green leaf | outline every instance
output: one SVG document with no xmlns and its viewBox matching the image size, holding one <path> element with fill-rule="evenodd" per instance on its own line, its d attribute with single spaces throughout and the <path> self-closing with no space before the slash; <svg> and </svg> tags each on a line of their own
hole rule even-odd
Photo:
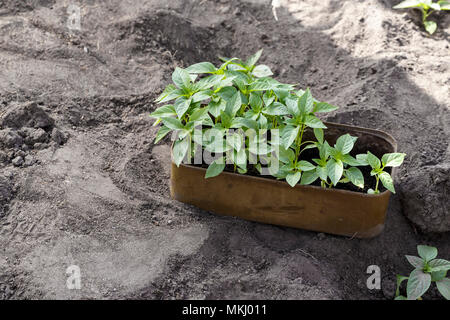
<svg viewBox="0 0 450 320">
<path fill-rule="evenodd" d="M 263 103 L 262 98 L 261 98 L 259 93 L 253 92 L 250 93 L 249 103 L 251 107 L 257 111 L 261 110 Z"/>
<path fill-rule="evenodd" d="M 349 154 L 346 154 L 341 156 L 341 159 L 343 162 L 352 166 L 361 166 L 362 164 L 356 159 Z"/>
<path fill-rule="evenodd" d="M 208 108 L 209 107 L 203 107 L 205 108 L 200 108 L 195 110 L 189 117 L 189 122 L 201 121 L 202 120 L 207 116 Z"/>
<path fill-rule="evenodd" d="M 161 126 L 158 131 L 157 135 L 156 135 L 154 143 L 156 144 L 162 139 L 170 132 L 172 131 L 171 129 L 165 126 Z"/>
<path fill-rule="evenodd" d="M 367 153 L 367 157 L 366 159 L 369 165 L 374 169 L 379 169 L 381 166 L 381 161 L 373 154 L 369 151 Z M 359 160 L 358 157 L 357 159 Z"/>
<path fill-rule="evenodd" d="M 240 121 L 243 127 L 244 127 L 258 131 L 259 128 L 258 123 L 257 121 L 249 119 L 244 118 L 240 118 Z"/>
<path fill-rule="evenodd" d="M 240 108 L 241 106 L 241 97 L 239 92 L 236 92 L 226 103 L 225 112 L 229 115 L 233 117 Z"/>
<path fill-rule="evenodd" d="M 226 143 L 226 141 L 227 140 L 218 138 L 219 139 L 215 139 L 209 143 L 207 142 L 204 143 L 205 149 L 209 151 L 210 152 L 219 153 L 223 153 L 228 151 L 232 148 Z"/>
<path fill-rule="evenodd" d="M 182 69 L 178 67 L 176 67 L 176 68 L 172 75 L 172 80 L 178 88 L 183 89 L 184 89 L 188 88 L 191 82 L 191 78 L 188 72 L 184 69 Z"/>
<path fill-rule="evenodd" d="M 234 61 L 238 61 L 239 59 L 235 57 L 233 58 L 227 59 L 229 58 L 219 57 L 220 61 L 221 60 L 225 62 L 220 66 L 220 70 L 225 70 L 229 64 L 233 63 Z"/>
<path fill-rule="evenodd" d="M 301 179 L 301 185 L 308 185 L 314 182 L 319 177 L 316 171 L 317 170 L 312 170 L 314 171 L 309 171 L 303 172 Z"/>
<path fill-rule="evenodd" d="M 330 154 L 330 150 L 331 148 L 328 143 L 327 141 L 324 141 L 323 145 L 322 145 L 318 147 L 319 151 L 319 155 L 322 160 L 327 160 Z"/>
<path fill-rule="evenodd" d="M 325 129 L 327 128 L 320 119 L 316 117 L 313 115 L 307 115 L 305 119 L 304 124 L 312 128 L 320 128 Z"/>
<path fill-rule="evenodd" d="M 432 281 L 438 281 L 446 277 L 447 271 L 448 270 L 445 270 L 441 271 L 431 272 Z"/>
<path fill-rule="evenodd" d="M 184 94 L 183 90 L 179 89 L 175 89 L 177 90 L 172 91 L 162 98 L 159 102 L 160 103 L 162 103 L 170 101 L 180 97 Z"/>
<path fill-rule="evenodd" d="M 255 67 L 252 72 L 252 75 L 259 78 L 263 77 L 267 77 L 273 75 L 273 74 L 270 68 L 266 65 L 259 65 Z"/>
<path fill-rule="evenodd" d="M 222 78 L 223 80 L 223 75 L 210 75 L 212 76 L 208 76 L 201 79 L 193 85 L 194 89 L 197 90 L 202 90 L 209 89 L 214 86 L 221 82 Z"/>
<path fill-rule="evenodd" d="M 186 69 L 187 72 L 196 74 L 201 73 L 212 73 L 216 72 L 217 69 L 216 68 L 212 63 L 208 62 L 202 62 L 190 66 L 187 68 Z"/>
<path fill-rule="evenodd" d="M 336 142 L 335 147 L 338 150 L 343 154 L 348 154 L 353 148 L 354 144 L 357 139 L 356 137 L 352 137 L 351 135 L 347 134 L 346 134 L 339 137 Z"/>
<path fill-rule="evenodd" d="M 312 112 L 314 108 L 314 101 L 309 88 L 307 88 L 307 89 L 303 94 L 298 101 L 298 107 L 301 114 L 308 114 Z"/>
<path fill-rule="evenodd" d="M 164 125 L 171 129 L 171 130 L 184 129 L 184 127 L 180 120 L 178 119 L 173 118 L 169 117 L 162 117 L 161 120 L 163 121 Z"/>
<path fill-rule="evenodd" d="M 383 165 L 387 167 L 396 167 L 400 166 L 403 162 L 404 158 L 406 155 L 405 153 L 388 153 L 383 155 L 381 160 Z"/>
<path fill-rule="evenodd" d="M 324 102 L 318 102 L 320 103 L 315 103 L 315 106 L 313 110 L 314 114 L 316 112 L 330 112 L 338 109 L 338 107 L 334 106 Z"/>
<path fill-rule="evenodd" d="M 290 114 L 294 116 L 298 116 L 300 113 L 298 106 L 298 98 L 294 96 L 290 95 L 292 96 L 288 96 L 285 100 L 286 106 Z"/>
<path fill-rule="evenodd" d="M 320 179 L 326 181 L 328 178 L 327 168 L 323 166 L 317 166 L 316 168 L 316 172 Z"/>
<path fill-rule="evenodd" d="M 302 160 L 297 163 L 297 168 L 302 171 L 310 171 L 315 169 L 317 167 L 307 161 Z"/>
<path fill-rule="evenodd" d="M 333 185 L 337 185 L 337 184 L 341 178 L 343 173 L 343 163 L 340 161 L 336 161 L 332 158 L 331 160 L 327 162 L 327 173 Z"/>
<path fill-rule="evenodd" d="M 277 116 L 278 115 L 286 115 L 290 113 L 284 104 L 277 102 L 273 102 L 267 107 L 262 110 L 263 113 L 267 115 Z"/>
<path fill-rule="evenodd" d="M 246 64 L 249 67 L 253 67 L 257 62 L 261 56 L 263 49 L 258 50 L 255 54 L 251 56 L 247 59 Z"/>
<path fill-rule="evenodd" d="M 281 146 L 281 148 L 279 148 L 278 155 L 280 161 L 284 163 L 289 163 L 294 161 L 295 159 L 295 154 L 293 150 L 289 148 L 285 148 Z"/>
<path fill-rule="evenodd" d="M 272 94 L 268 91 L 264 93 L 263 98 L 263 99 L 265 106 L 269 106 L 273 103 L 275 99 L 275 95 Z"/>
<path fill-rule="evenodd" d="M 267 81 L 267 79 L 263 78 L 264 79 L 259 79 L 256 81 L 250 84 L 248 90 L 251 91 L 263 91 L 270 90 L 273 88 L 273 84 Z"/>
<path fill-rule="evenodd" d="M 174 108 L 179 119 L 181 119 L 186 112 L 189 108 L 190 104 L 191 104 L 192 100 L 191 98 L 187 99 L 186 97 L 181 97 L 177 99 L 174 104 Z"/>
<path fill-rule="evenodd" d="M 222 87 L 217 93 L 217 95 L 226 101 L 230 100 L 236 93 L 237 92 L 238 92 L 235 87 Z"/>
<path fill-rule="evenodd" d="M 192 102 L 194 103 L 198 102 L 211 98 L 212 92 L 211 90 L 203 90 L 196 93 L 192 96 Z"/>
<path fill-rule="evenodd" d="M 222 99 L 221 99 L 217 102 L 211 101 L 208 105 L 208 110 L 215 118 L 219 117 L 221 112 L 225 110 L 226 104 L 226 102 Z"/>
<path fill-rule="evenodd" d="M 286 149 L 288 149 L 293 143 L 296 138 L 300 128 L 299 127 L 287 126 L 283 128 L 281 132 L 281 145 Z"/>
<path fill-rule="evenodd" d="M 167 117 L 176 116 L 176 112 L 173 105 L 164 105 L 164 106 L 157 108 L 154 112 L 150 114 L 150 117 L 156 118 Z"/>
<path fill-rule="evenodd" d="M 217 176 L 221 173 L 222 173 L 225 168 L 225 162 L 223 157 L 220 158 L 215 160 L 211 163 L 207 169 L 205 176 L 205 178 L 209 178 Z"/>
<path fill-rule="evenodd" d="M 411 273 L 408 280 L 407 285 L 407 300 L 416 300 L 420 297 L 429 289 L 431 282 L 431 274 L 425 273 L 419 269 L 414 269 Z"/>
<path fill-rule="evenodd" d="M 245 150 L 245 148 L 242 148 L 238 151 L 233 150 L 233 162 L 242 169 L 245 170 L 246 170 L 247 164 L 247 154 Z"/>
<path fill-rule="evenodd" d="M 301 177 L 301 173 L 300 172 L 296 172 L 294 173 L 290 173 L 286 176 L 286 180 L 291 187 L 293 187 L 297 184 Z"/>
<path fill-rule="evenodd" d="M 356 186 L 362 189 L 364 188 L 364 178 L 362 173 L 359 168 L 354 167 L 352 167 L 346 170 L 346 175 L 349 180 Z"/>
<path fill-rule="evenodd" d="M 396 297 L 399 297 L 400 293 L 400 287 L 403 281 L 408 279 L 409 278 L 404 276 L 398 275 L 396 277 L 396 285 L 397 283 L 396 290 Z M 400 300 L 406 300 L 406 298 L 402 299 Z"/>
<path fill-rule="evenodd" d="M 440 7 L 441 10 L 450 10 L 450 1 L 439 1 L 438 3 Z"/>
<path fill-rule="evenodd" d="M 440 5 L 437 3 L 430 3 L 429 5 L 431 9 L 435 10 L 440 11 L 441 9 Z"/>
<path fill-rule="evenodd" d="M 420 257 L 427 261 L 430 261 L 436 258 L 438 252 L 437 248 L 429 246 L 423 245 L 418 245 L 417 247 L 418 253 Z"/>
<path fill-rule="evenodd" d="M 247 69 L 246 68 L 240 65 L 232 63 L 230 63 L 227 68 L 229 72 L 230 71 L 245 71 L 246 73 Z"/>
<path fill-rule="evenodd" d="M 227 142 L 233 149 L 237 151 L 241 150 L 243 139 L 243 137 L 238 133 L 236 132 L 230 135 L 227 135 Z"/>
<path fill-rule="evenodd" d="M 220 116 L 220 120 L 223 127 L 229 129 L 227 128 L 231 128 L 233 118 L 227 113 L 225 112 L 221 112 Z"/>
<path fill-rule="evenodd" d="M 322 128 L 315 128 L 313 129 L 314 133 L 314 134 L 316 138 L 319 143 L 319 144 L 323 144 L 324 140 L 324 132 Z"/>
<path fill-rule="evenodd" d="M 360 164 L 361 165 L 367 165 L 369 164 L 367 160 L 367 154 L 358 154 L 357 156 L 356 154 L 356 159 Z"/>
<path fill-rule="evenodd" d="M 395 9 L 404 9 L 409 8 L 420 7 L 421 5 L 421 1 L 419 0 L 405 0 L 398 4 L 393 7 Z"/>
<path fill-rule="evenodd" d="M 390 191 L 395 194 L 395 190 L 392 177 L 391 177 L 389 173 L 385 172 L 383 172 L 379 174 L 379 177 L 384 187 Z"/>
<path fill-rule="evenodd" d="M 179 140 L 175 141 L 173 149 L 173 159 L 175 163 L 178 167 L 183 160 L 189 148 L 189 139 L 185 138 L 187 139 Z"/>
<path fill-rule="evenodd" d="M 424 21 L 424 26 L 426 31 L 431 35 L 436 31 L 437 27 L 437 26 L 436 22 L 432 21 Z"/>
<path fill-rule="evenodd" d="M 401 295 L 394 298 L 396 299 L 393 300 L 407 300 L 407 298 Z"/>
<path fill-rule="evenodd" d="M 449 278 L 445 278 L 436 282 L 437 288 L 438 290 L 446 300 L 450 300 L 450 280 Z"/>
<path fill-rule="evenodd" d="M 425 263 L 423 259 L 415 256 L 407 255 L 405 256 L 409 263 L 416 268 L 421 269 L 423 269 L 425 265 Z"/>
<path fill-rule="evenodd" d="M 157 102 L 161 102 L 164 98 L 172 92 L 176 90 L 177 90 L 176 86 L 172 84 L 169 84 L 164 90 L 158 97 L 155 101 Z"/>
<path fill-rule="evenodd" d="M 450 261 L 449 261 L 442 259 L 433 259 L 435 260 L 431 260 L 428 264 L 430 268 L 431 266 L 431 271 L 434 272 L 441 271 L 445 271 L 450 270 Z"/>
</svg>

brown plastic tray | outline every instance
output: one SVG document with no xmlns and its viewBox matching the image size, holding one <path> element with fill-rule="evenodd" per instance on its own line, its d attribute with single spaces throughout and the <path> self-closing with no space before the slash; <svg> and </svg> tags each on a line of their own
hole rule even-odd
<svg viewBox="0 0 450 320">
<path fill-rule="evenodd" d="M 267 178 L 224 172 L 216 177 L 207 179 L 203 178 L 207 169 L 191 165 L 182 164 L 178 167 L 172 163 L 171 178 L 171 195 L 173 199 L 196 206 L 200 208 L 217 214 L 233 216 L 253 221 L 360 238 L 369 238 L 378 235 L 383 230 L 389 199 L 391 194 L 388 190 L 376 195 L 336 189 L 326 189 L 314 186 L 306 186 L 298 185 L 292 188 L 286 182 Z M 326 123 L 325 137 L 332 146 L 338 136 L 347 133 L 359 137 L 355 146 L 355 152 L 363 153 L 369 150 L 378 156 L 388 152 L 396 152 L 397 148 L 396 142 L 393 137 L 384 132 L 377 130 L 332 123 Z"/>
</svg>

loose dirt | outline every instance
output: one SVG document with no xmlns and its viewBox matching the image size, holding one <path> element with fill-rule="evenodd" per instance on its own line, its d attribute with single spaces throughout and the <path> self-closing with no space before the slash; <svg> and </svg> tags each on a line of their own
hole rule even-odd
<svg viewBox="0 0 450 320">
<path fill-rule="evenodd" d="M 414 254 L 418 243 L 437 246 L 441 256 L 450 259 L 450 149 L 449 145 L 450 127 L 450 14 L 435 14 L 439 29 L 431 38 L 421 29 L 417 13 L 390 9 L 399 1 L 376 1 L 332 0 L 283 1 L 275 22 L 269 1 L 181 1 L 135 0 L 83 1 L 0 1 L 0 299 L 45 298 L 110 298 L 309 299 L 384 299 L 393 297 L 395 275 L 411 271 L 404 254 Z M 217 55 L 245 57 L 263 48 L 262 62 L 270 66 L 280 81 L 310 87 L 315 97 L 341 107 L 324 120 L 380 129 L 389 132 L 397 139 L 399 150 L 408 154 L 405 163 L 396 174 L 397 194 L 392 196 L 384 232 L 375 239 L 360 240 L 255 223 L 214 215 L 172 200 L 169 195 L 170 141 L 166 140 L 159 145 L 151 144 L 157 131 L 148 115 L 157 106 L 152 102 L 169 81 L 174 67 L 202 61 L 217 61 Z M 368 265 L 381 266 L 382 290 L 369 290 L 366 285 Z M 81 290 L 68 290 L 66 269 L 71 265 L 80 266 Z M 72 30 L 67 7 L 76 4 L 81 12 L 80 30 Z M 425 298 L 437 298 L 436 290 Z"/>
</svg>

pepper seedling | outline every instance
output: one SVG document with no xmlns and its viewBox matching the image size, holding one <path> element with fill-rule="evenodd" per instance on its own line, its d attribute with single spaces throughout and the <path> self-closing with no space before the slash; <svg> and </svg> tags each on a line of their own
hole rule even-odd
<svg viewBox="0 0 450 320">
<path fill-rule="evenodd" d="M 406 255 L 406 259 L 415 269 L 410 273 L 409 277 L 397 275 L 397 287 L 396 289 L 395 300 L 414 300 L 421 299 L 422 295 L 430 288 L 432 282 L 435 282 L 438 290 L 446 300 L 450 300 L 450 278 L 446 278 L 447 271 L 450 270 L 450 261 L 442 259 L 436 259 L 438 252 L 437 248 L 423 245 L 419 245 L 417 248 L 419 257 L 415 256 Z M 408 280 L 406 289 L 407 297 L 400 295 L 400 287 L 403 281 Z"/>
<path fill-rule="evenodd" d="M 387 172 L 383 170 L 387 167 L 396 167 L 400 166 L 403 162 L 404 158 L 407 155 L 403 153 L 388 153 L 383 155 L 381 160 L 369 151 L 368 150 L 367 154 L 360 154 L 355 157 L 362 164 L 368 164 L 372 169 L 371 176 L 375 176 L 376 182 L 375 189 L 369 189 L 368 192 L 370 194 L 376 194 L 380 193 L 379 188 L 379 181 L 381 181 L 384 187 L 393 193 L 395 192 L 392 176 Z"/>
<path fill-rule="evenodd" d="M 402 9 L 417 8 L 421 10 L 422 14 L 422 22 L 426 30 L 429 34 L 433 34 L 436 30 L 437 26 L 436 22 L 428 20 L 428 17 L 435 11 L 450 10 L 450 1 L 440 1 L 434 2 L 431 0 L 406 0 L 393 7 L 395 9 Z"/>
<path fill-rule="evenodd" d="M 382 170 L 386 167 L 400 165 L 405 154 L 390 154 L 383 156 L 382 162 L 369 153 L 355 158 L 349 154 L 357 138 L 346 134 L 337 139 L 336 144 L 332 147 L 324 139 L 325 124 L 318 118 L 317 113 L 335 111 L 337 107 L 314 99 L 309 88 L 305 90 L 296 90 L 294 85 L 281 83 L 270 77 L 272 73 L 269 66 L 257 63 L 262 54 L 261 50 L 245 60 L 234 58 L 223 58 L 223 63 L 218 67 L 209 62 L 199 62 L 184 69 L 176 67 L 172 75 L 172 84 L 168 85 L 156 100 L 157 103 L 167 103 L 153 112 L 150 116 L 156 119 L 154 125 L 162 124 L 155 138 L 155 143 L 159 142 L 171 132 L 176 131 L 176 136 L 172 151 L 174 163 L 179 166 L 184 159 L 190 160 L 200 151 L 207 151 L 214 155 L 214 159 L 209 165 L 204 178 L 212 178 L 223 172 L 228 164 L 233 165 L 233 171 L 245 175 L 249 170 L 249 164 L 261 174 L 263 163 L 270 163 L 269 174 L 280 179 L 285 179 L 290 186 L 311 184 L 319 178 L 323 187 L 331 188 L 340 183 L 352 183 L 360 188 L 364 188 L 364 178 L 358 166 L 370 164 L 377 181 L 375 190 L 369 189 L 370 193 L 378 193 L 378 183 L 380 179 L 384 186 L 394 192 L 392 179 L 388 173 Z M 319 152 L 319 159 L 312 159 L 315 165 L 302 157 L 303 151 L 316 147 Z M 305 132 L 310 128 L 314 131 L 315 141 L 303 141 Z M 279 129 L 280 135 L 272 129 Z M 201 124 L 202 130 L 196 130 Z M 267 133 L 271 136 L 270 142 Z"/>
<path fill-rule="evenodd" d="M 350 182 L 360 188 L 364 188 L 364 178 L 362 172 L 355 166 L 361 166 L 362 164 L 356 159 L 349 154 L 353 148 L 357 138 L 347 134 L 339 137 L 332 148 L 324 138 L 323 128 L 315 128 L 313 133 L 318 141 L 308 145 L 305 149 L 311 147 L 317 147 L 319 151 L 319 159 L 312 159 L 317 165 L 313 171 L 310 171 L 304 174 L 301 184 L 307 185 L 312 183 L 320 177 L 322 187 L 331 187 L 335 186 L 339 183 L 346 183 Z"/>
</svg>

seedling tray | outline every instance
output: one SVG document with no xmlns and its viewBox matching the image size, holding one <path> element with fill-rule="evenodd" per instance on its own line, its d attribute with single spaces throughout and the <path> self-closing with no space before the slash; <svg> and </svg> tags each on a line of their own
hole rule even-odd
<svg viewBox="0 0 450 320">
<path fill-rule="evenodd" d="M 285 181 L 279 181 L 261 176 L 254 176 L 225 172 L 214 178 L 204 179 L 206 168 L 190 165 L 182 164 L 178 167 L 172 163 L 171 176 L 171 195 L 173 199 L 196 206 L 204 210 L 223 215 L 233 216 L 252 221 L 359 238 L 369 238 L 374 237 L 381 233 L 384 227 L 385 219 L 391 192 L 387 190 L 379 194 L 370 195 L 365 193 L 336 189 L 326 189 L 319 187 L 298 185 L 294 187 L 289 186 Z M 378 156 L 390 152 L 396 152 L 397 144 L 393 137 L 384 132 L 377 130 L 333 123 L 325 123 L 328 128 L 325 132 L 325 138 L 332 145 L 340 135 L 347 133 L 358 137 L 358 146 L 363 150 L 369 150 Z"/>
</svg>

